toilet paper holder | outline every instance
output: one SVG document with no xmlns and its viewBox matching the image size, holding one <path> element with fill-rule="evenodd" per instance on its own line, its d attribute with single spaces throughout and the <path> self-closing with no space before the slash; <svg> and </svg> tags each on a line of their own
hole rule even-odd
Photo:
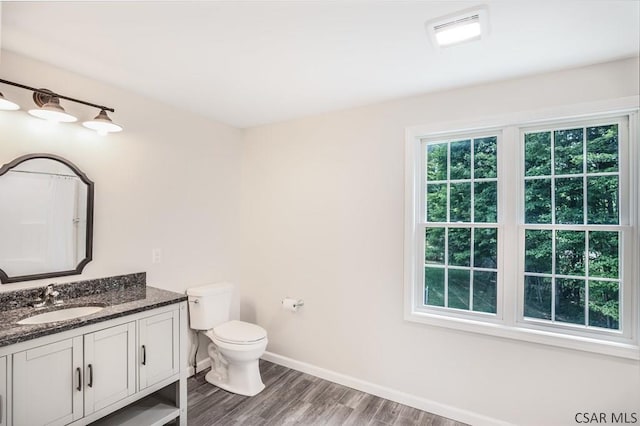
<svg viewBox="0 0 640 426">
<path fill-rule="evenodd" d="M 294 309 L 298 309 L 300 307 L 304 306 L 304 300 L 300 299 L 297 299 L 286 297 L 282 299 L 281 304 L 285 307 L 288 305 Z"/>
</svg>

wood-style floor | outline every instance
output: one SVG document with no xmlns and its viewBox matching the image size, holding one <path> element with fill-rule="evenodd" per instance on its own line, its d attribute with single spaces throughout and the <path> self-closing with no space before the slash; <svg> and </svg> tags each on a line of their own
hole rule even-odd
<svg viewBox="0 0 640 426">
<path fill-rule="evenodd" d="M 260 394 L 250 398 L 230 393 L 211 385 L 204 380 L 204 375 L 208 369 L 188 379 L 188 425 L 193 426 L 203 426 L 222 425 L 226 426 L 281 425 L 410 425 L 463 426 L 463 424 L 368 394 L 262 360 L 260 362 L 261 375 L 266 387 Z"/>
</svg>

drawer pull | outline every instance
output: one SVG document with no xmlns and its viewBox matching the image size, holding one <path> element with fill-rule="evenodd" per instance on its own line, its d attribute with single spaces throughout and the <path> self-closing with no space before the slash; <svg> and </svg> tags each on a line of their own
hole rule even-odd
<svg viewBox="0 0 640 426">
<path fill-rule="evenodd" d="M 93 371 L 92 364 L 89 364 L 88 367 L 89 373 L 88 386 L 91 387 L 93 386 Z"/>
<path fill-rule="evenodd" d="M 144 345 L 142 345 L 142 365 L 146 365 L 146 346 Z"/>
</svg>

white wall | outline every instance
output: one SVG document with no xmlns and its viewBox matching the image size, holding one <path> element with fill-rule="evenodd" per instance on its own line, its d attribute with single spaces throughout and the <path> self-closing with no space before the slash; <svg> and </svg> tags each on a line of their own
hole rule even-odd
<svg viewBox="0 0 640 426">
<path fill-rule="evenodd" d="M 124 126 L 125 132 L 102 137 L 76 123 L 51 126 L 21 111 L 15 112 L 0 111 L 0 164 L 4 164 L 23 154 L 42 152 L 60 155 L 74 163 L 95 182 L 94 256 L 81 275 L 6 285 L 0 285 L 0 291 L 128 273 L 146 271 L 149 285 L 181 292 L 188 287 L 218 280 L 237 281 L 237 218 L 239 203 L 241 147 L 241 131 L 142 97 L 6 51 L 2 51 L 0 70 L 1 78 L 33 86 L 45 87 L 65 95 L 113 107 L 116 111 L 112 118 Z M 3 85 L 0 89 L 7 97 L 17 98 L 24 109 L 33 107 L 29 92 Z M 81 120 L 97 115 L 98 110 L 63 101 L 64 107 L 78 115 Z M 152 248 L 162 249 L 162 263 L 152 264 Z"/>
<path fill-rule="evenodd" d="M 629 360 L 410 323 L 403 320 L 403 167 L 404 131 L 407 126 L 476 119 L 513 112 L 638 94 L 638 59 L 628 60 L 438 93 L 246 130 L 243 156 L 242 249 L 243 318 L 254 321 L 268 329 L 271 352 L 445 405 L 516 424 L 539 425 L 575 424 L 574 416 L 577 411 L 638 411 L 640 404 L 640 363 Z M 295 315 L 280 310 L 279 300 L 285 296 L 304 298 L 306 306 Z"/>
</svg>

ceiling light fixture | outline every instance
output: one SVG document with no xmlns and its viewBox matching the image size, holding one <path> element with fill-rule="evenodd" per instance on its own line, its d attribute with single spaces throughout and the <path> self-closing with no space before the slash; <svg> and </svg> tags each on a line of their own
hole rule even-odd
<svg viewBox="0 0 640 426">
<path fill-rule="evenodd" d="M 19 105 L 5 98 L 1 91 L 0 93 L 0 110 L 9 110 L 11 111 L 20 109 Z"/>
<path fill-rule="evenodd" d="M 448 47 L 457 44 L 481 39 L 488 34 L 487 15 L 487 10 L 483 7 L 459 12 L 431 21 L 427 23 L 427 30 L 433 41 L 437 47 Z"/>
<path fill-rule="evenodd" d="M 481 34 L 481 28 L 478 16 L 476 15 L 471 17 L 465 18 L 455 22 L 439 25 L 434 28 L 435 32 L 436 40 L 440 46 L 446 46 L 466 41 L 474 40 L 479 38 Z"/>
<path fill-rule="evenodd" d="M 29 109 L 28 113 L 33 116 L 55 122 L 75 122 L 79 119 L 65 111 L 60 103 L 60 99 L 66 100 L 99 109 L 99 113 L 93 120 L 85 121 L 83 125 L 102 134 L 113 132 L 118 132 L 122 130 L 122 126 L 113 123 L 107 114 L 107 111 L 114 113 L 115 109 L 104 106 L 61 95 L 46 89 L 39 89 L 21 84 L 2 79 L 0 79 L 1 83 L 28 90 L 33 92 L 33 99 L 38 108 Z M 0 95 L 0 110 L 16 110 L 20 108 L 18 105 L 5 99 L 1 92 Z"/>
</svg>

